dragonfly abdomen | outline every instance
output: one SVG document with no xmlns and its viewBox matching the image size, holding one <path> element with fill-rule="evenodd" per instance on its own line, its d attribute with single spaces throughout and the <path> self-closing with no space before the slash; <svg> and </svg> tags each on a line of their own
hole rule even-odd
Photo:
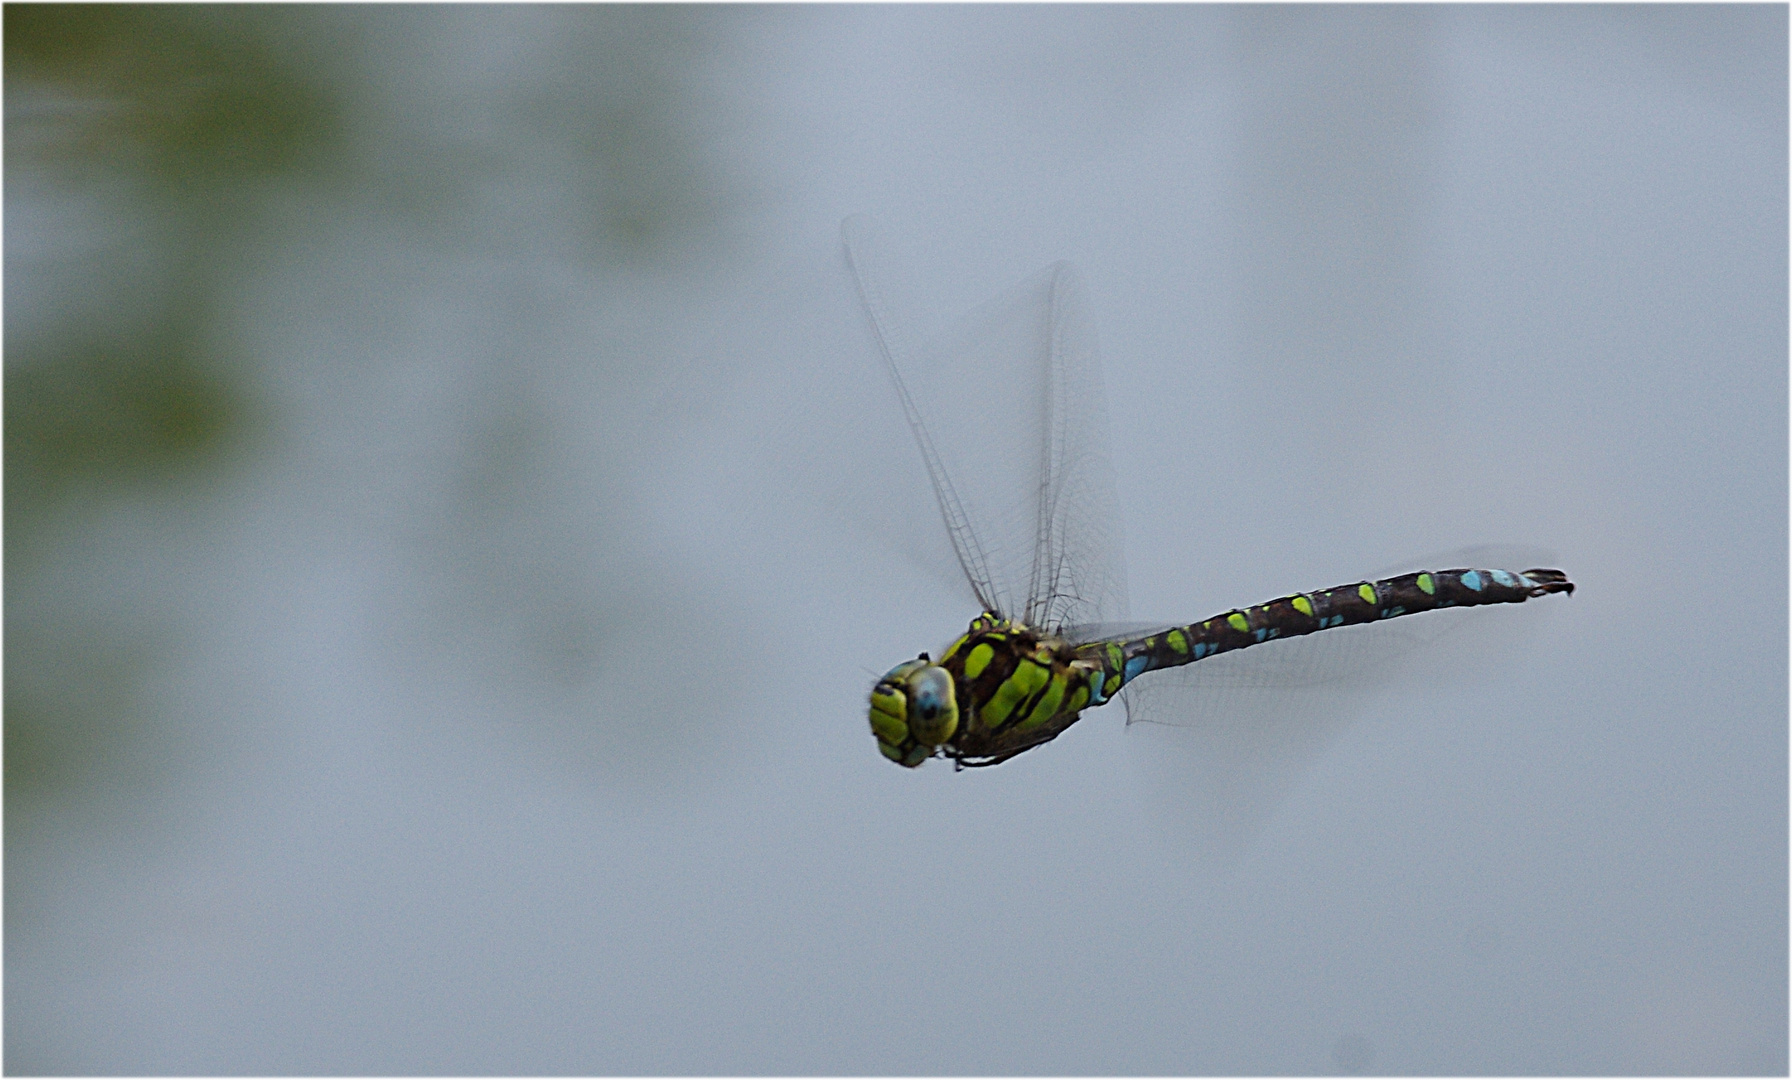
<svg viewBox="0 0 1792 1080">
<path fill-rule="evenodd" d="M 1422 572 L 1288 596 L 1145 637 L 1093 643 L 1081 647 L 1078 654 L 1100 662 L 1102 678 L 1090 702 L 1098 705 L 1143 672 L 1191 663 L 1228 651 L 1342 626 L 1368 623 L 1445 608 L 1519 602 L 1551 593 L 1573 591 L 1574 586 L 1559 570 L 1533 569 L 1521 573 L 1503 570 L 1460 569 Z"/>
</svg>

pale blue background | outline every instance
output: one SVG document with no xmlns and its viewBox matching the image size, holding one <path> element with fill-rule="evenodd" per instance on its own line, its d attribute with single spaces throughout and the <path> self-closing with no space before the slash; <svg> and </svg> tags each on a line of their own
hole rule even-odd
<svg viewBox="0 0 1792 1080">
<path fill-rule="evenodd" d="M 1785 7 L 162 9 L 172 69 L 138 66 L 129 48 L 23 66 L 8 8 L 6 274 L 8 441 L 5 1062 L 8 1072 L 1782 1073 L 1787 1069 L 1787 31 Z M 1164 736 L 1098 712 L 1050 747 L 983 774 L 891 768 L 865 730 L 864 695 L 876 672 L 955 633 L 970 616 L 911 543 L 938 525 L 841 273 L 838 220 L 873 212 L 923 252 L 942 304 L 967 304 L 1058 257 L 1083 268 L 1103 345 L 1135 615 L 1183 619 L 1372 573 L 1411 555 L 1493 540 L 1551 547 L 1581 590 L 1422 657 L 1316 752 L 1240 786 L 1263 814 L 1212 843 L 1210 786 L 1231 774 Z M 18 417 L 67 360 L 174 328 L 221 395 L 219 433 L 144 475 L 129 450 L 46 481 Z M 207 85 L 265 85 L 273 114 L 305 88 L 308 156 L 247 169 L 166 133 Z"/>
</svg>

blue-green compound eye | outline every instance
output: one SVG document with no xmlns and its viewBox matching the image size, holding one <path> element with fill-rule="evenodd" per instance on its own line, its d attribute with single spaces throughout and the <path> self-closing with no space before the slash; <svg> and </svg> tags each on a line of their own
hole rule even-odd
<svg viewBox="0 0 1792 1080">
<path fill-rule="evenodd" d="M 947 670 L 927 664 L 910 674 L 907 681 L 907 725 L 910 733 L 920 744 L 938 746 L 949 740 L 957 729 L 958 715 L 953 681 Z"/>
<path fill-rule="evenodd" d="M 911 768 L 921 764 L 956 733 L 959 718 L 953 679 L 948 671 L 931 663 L 924 654 L 921 658 L 899 665 L 884 676 L 873 689 L 870 698 L 869 721 L 880 750 L 886 758 Z"/>
</svg>

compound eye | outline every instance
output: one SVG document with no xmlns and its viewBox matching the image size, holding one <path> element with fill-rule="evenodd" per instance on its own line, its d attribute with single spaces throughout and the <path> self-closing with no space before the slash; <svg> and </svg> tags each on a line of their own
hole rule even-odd
<svg viewBox="0 0 1792 1080">
<path fill-rule="evenodd" d="M 917 741 L 932 746 L 942 745 L 955 733 L 958 721 L 958 712 L 952 678 L 948 672 L 936 666 L 929 665 L 913 673 L 908 680 L 908 729 Z"/>
</svg>

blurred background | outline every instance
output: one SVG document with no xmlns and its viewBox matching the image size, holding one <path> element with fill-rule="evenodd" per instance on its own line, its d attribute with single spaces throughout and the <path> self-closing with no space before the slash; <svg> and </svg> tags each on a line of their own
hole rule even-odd
<svg viewBox="0 0 1792 1080">
<path fill-rule="evenodd" d="M 1778 1073 L 1787 1067 L 1787 16 L 1785 7 L 6 7 L 5 16 L 5 1068 L 12 1073 Z M 839 256 L 839 219 L 868 211 L 918 254 L 914 279 L 943 315 L 1061 257 L 1081 266 L 1101 340 L 1135 617 L 1189 620 L 1478 542 L 1547 546 L 1581 589 L 1454 633 L 1336 711 L 1355 718 L 1277 765 L 1216 761 L 1192 732 L 1093 714 L 1051 746 L 979 774 L 889 766 L 865 727 L 865 694 L 879 671 L 952 637 L 974 613 L 916 548 L 939 524 Z"/>
</svg>

